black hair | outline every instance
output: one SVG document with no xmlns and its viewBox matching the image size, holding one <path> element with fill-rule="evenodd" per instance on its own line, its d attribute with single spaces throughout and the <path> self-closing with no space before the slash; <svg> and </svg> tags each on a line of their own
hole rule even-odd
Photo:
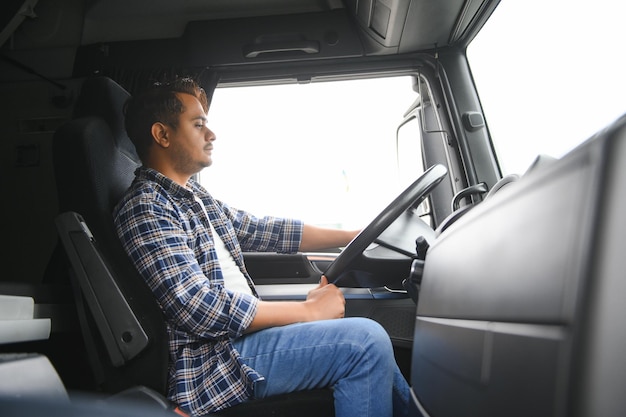
<svg viewBox="0 0 626 417">
<path fill-rule="evenodd" d="M 124 106 L 125 122 L 125 128 L 129 137 L 134 144 L 138 155 L 143 161 L 146 156 L 153 141 L 151 130 L 154 123 L 160 122 L 175 129 L 178 127 L 179 115 L 185 111 L 183 104 L 176 94 L 183 93 L 195 96 L 200 102 L 205 112 L 208 112 L 208 101 L 205 91 L 194 79 L 186 77 L 181 77 L 169 82 L 156 82 L 148 89 L 128 99 Z"/>
</svg>

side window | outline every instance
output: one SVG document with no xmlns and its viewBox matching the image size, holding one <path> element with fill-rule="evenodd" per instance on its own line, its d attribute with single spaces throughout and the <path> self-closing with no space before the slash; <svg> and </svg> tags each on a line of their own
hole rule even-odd
<svg viewBox="0 0 626 417">
<path fill-rule="evenodd" d="M 423 163 L 423 159 L 421 145 L 421 129 L 418 115 L 413 113 L 404 120 L 402 124 L 398 127 L 397 134 L 397 157 L 399 180 L 401 186 L 407 186 L 422 174 L 424 170 Z"/>
<path fill-rule="evenodd" d="M 406 114 L 405 118 L 398 128 L 397 133 L 397 158 L 399 183 L 403 188 L 407 187 L 421 175 L 422 175 L 425 169 L 422 149 L 423 145 L 423 141 L 422 126 L 420 116 L 421 108 L 415 103 Z M 426 198 L 417 209 L 421 218 L 427 223 L 434 227 L 430 206 L 430 200 Z"/>
<path fill-rule="evenodd" d="M 214 196 L 235 207 L 247 210 L 257 215 L 274 215 L 299 218 L 308 223 L 349 229 L 365 227 L 406 185 L 399 179 L 396 146 L 396 132 L 409 105 L 417 100 L 410 75 L 383 78 L 259 86 L 217 87 L 209 112 L 209 125 L 216 135 L 213 152 L 213 165 L 200 173 L 199 180 Z M 419 155 L 409 156 L 419 148 L 405 144 L 401 157 L 421 159 Z"/>
<path fill-rule="evenodd" d="M 625 35 L 623 20 L 625 9 L 624 3 L 612 0 L 599 0 L 589 3 L 564 0 L 528 0 L 524 1 L 502 1 L 468 48 L 468 58 L 495 148 L 504 174 L 523 174 L 537 156 L 543 154 L 558 158 L 626 112 L 624 75 L 626 67 L 623 50 Z"/>
</svg>

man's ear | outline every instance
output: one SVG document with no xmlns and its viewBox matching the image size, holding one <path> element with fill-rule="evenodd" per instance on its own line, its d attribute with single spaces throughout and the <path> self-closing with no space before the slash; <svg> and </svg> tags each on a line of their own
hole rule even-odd
<svg viewBox="0 0 626 417">
<path fill-rule="evenodd" d="M 169 145 L 168 131 L 167 126 L 160 122 L 155 122 L 152 126 L 151 130 L 152 136 L 154 140 L 159 146 L 164 147 L 168 147 Z"/>
</svg>

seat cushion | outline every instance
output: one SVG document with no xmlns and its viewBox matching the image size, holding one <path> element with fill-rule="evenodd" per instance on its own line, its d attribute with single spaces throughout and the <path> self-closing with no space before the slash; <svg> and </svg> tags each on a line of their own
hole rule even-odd
<svg viewBox="0 0 626 417">
<path fill-rule="evenodd" d="M 318 389 L 279 395 L 262 399 L 249 401 L 221 411 L 210 416 L 233 417 L 330 417 L 334 417 L 334 403 L 333 394 L 331 389 Z"/>
</svg>

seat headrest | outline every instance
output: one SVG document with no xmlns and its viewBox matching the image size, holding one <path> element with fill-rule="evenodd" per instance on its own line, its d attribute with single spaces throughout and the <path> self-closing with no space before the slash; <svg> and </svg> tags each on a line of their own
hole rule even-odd
<svg viewBox="0 0 626 417">
<path fill-rule="evenodd" d="M 74 111 L 74 118 L 89 117 L 99 117 L 103 119 L 110 128 L 116 145 L 125 151 L 131 154 L 135 154 L 134 146 L 128 138 L 125 130 L 123 109 L 126 101 L 131 96 L 126 90 L 110 78 L 104 77 L 95 77 L 91 78 L 87 78 L 83 83 Z"/>
</svg>

